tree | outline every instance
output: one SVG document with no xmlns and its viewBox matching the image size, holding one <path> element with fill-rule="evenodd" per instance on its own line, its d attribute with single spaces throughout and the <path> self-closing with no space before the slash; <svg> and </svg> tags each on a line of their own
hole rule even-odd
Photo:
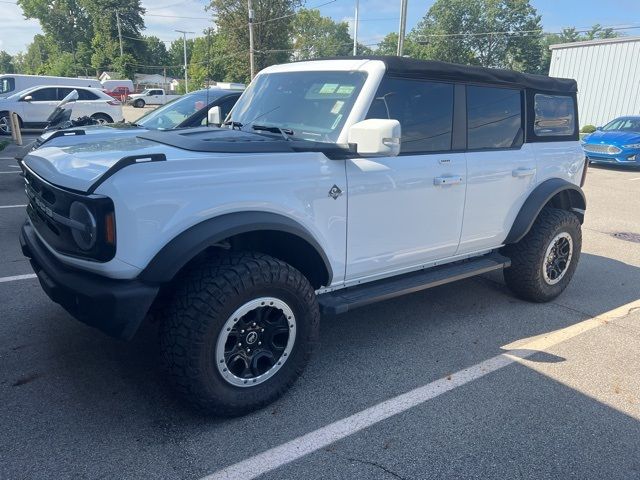
<svg viewBox="0 0 640 480">
<path fill-rule="evenodd" d="M 144 43 L 144 64 L 151 66 L 164 66 L 169 64 L 169 55 L 165 45 L 158 37 L 152 36 L 143 37 Z M 153 69 L 154 72 L 157 72 L 157 69 Z"/>
<path fill-rule="evenodd" d="M 0 73 L 15 73 L 15 68 L 13 62 L 13 57 L 5 51 L 3 49 L 0 53 Z"/>
<path fill-rule="evenodd" d="M 301 4 L 301 0 L 253 0 L 254 18 L 254 43 L 256 72 L 270 65 L 285 62 L 289 60 L 292 47 L 291 39 L 289 34 L 295 11 Z M 249 51 L 248 6 L 246 0 L 211 0 L 209 8 L 217 14 L 218 33 L 225 37 L 229 46 L 227 66 L 227 78 L 232 81 L 248 82 L 250 76 L 249 59 Z"/>
<path fill-rule="evenodd" d="M 382 41 L 378 45 L 375 51 L 376 54 L 381 55 L 397 55 L 398 35 L 395 31 L 386 35 Z M 403 55 L 414 58 L 426 58 L 425 48 L 417 42 L 411 34 L 405 38 L 403 45 Z"/>
<path fill-rule="evenodd" d="M 351 54 L 353 41 L 349 33 L 349 27 L 347 22 L 335 22 L 329 17 L 322 17 L 318 9 L 300 9 L 294 17 L 292 24 L 292 32 L 294 53 L 293 57 L 297 60 L 303 60 L 321 57 L 344 56 Z"/>
<path fill-rule="evenodd" d="M 540 67 L 540 50 L 542 35 L 541 18 L 527 0 L 436 0 L 423 19 L 410 34 L 411 38 L 425 44 L 424 51 L 425 57 L 449 62 L 516 69 L 526 71 L 538 71 Z"/>
<path fill-rule="evenodd" d="M 183 67 L 184 63 L 184 51 L 183 38 L 179 38 L 171 42 L 168 52 L 168 61 L 171 67 L 168 71 L 168 74 L 177 78 L 184 76 L 184 71 Z M 187 63 L 189 65 L 194 44 L 194 39 L 190 39 L 188 38 L 186 42 L 187 56 Z"/>
<path fill-rule="evenodd" d="M 222 81 L 227 80 L 226 58 L 227 46 L 226 38 L 210 29 L 205 32 L 206 36 L 194 38 L 189 67 L 189 81 L 190 89 L 202 88 L 210 84 L 215 81 Z"/>
</svg>

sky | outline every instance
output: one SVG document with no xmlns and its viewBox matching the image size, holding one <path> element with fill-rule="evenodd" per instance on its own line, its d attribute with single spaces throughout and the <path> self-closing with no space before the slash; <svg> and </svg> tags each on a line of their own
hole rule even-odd
<svg viewBox="0 0 640 480">
<path fill-rule="evenodd" d="M 638 26 L 639 28 L 622 31 L 629 35 L 640 35 L 640 4 L 640 0 L 530 0 L 541 16 L 545 31 L 554 32 L 558 31 L 563 27 L 573 26 L 587 28 L 596 23 L 606 26 Z M 180 36 L 174 30 L 186 30 L 200 32 L 210 25 L 210 14 L 204 10 L 205 0 L 143 0 L 143 5 L 147 10 L 145 17 L 146 29 L 143 34 L 158 36 L 161 40 L 169 42 Z M 400 4 L 400 0 L 360 0 L 359 42 L 368 45 L 372 45 L 380 41 L 387 33 L 398 30 Z M 38 21 L 24 19 L 20 8 L 15 4 L 15 0 L 0 0 L 0 50 L 5 50 L 11 54 L 26 50 L 34 35 L 41 32 Z M 317 6 L 323 15 L 332 17 L 335 21 L 347 21 L 353 26 L 355 0 L 307 0 L 305 7 L 312 8 Z M 408 0 L 407 32 L 425 15 L 434 0 Z"/>
</svg>

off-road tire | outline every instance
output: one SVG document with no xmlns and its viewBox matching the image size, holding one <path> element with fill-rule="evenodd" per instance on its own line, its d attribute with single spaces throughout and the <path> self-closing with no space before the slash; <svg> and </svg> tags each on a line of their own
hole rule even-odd
<svg viewBox="0 0 640 480">
<path fill-rule="evenodd" d="M 166 310 L 160 330 L 161 352 L 171 383 L 180 396 L 203 412 L 220 416 L 238 416 L 263 407 L 277 399 L 290 387 L 305 368 L 318 341 L 320 313 L 313 287 L 301 273 L 290 265 L 267 255 L 251 252 L 238 252 L 217 256 L 185 272 L 177 281 L 177 289 Z M 288 358 L 274 375 L 262 383 L 248 387 L 235 386 L 226 381 L 218 370 L 215 354 L 216 343 L 225 323 L 240 306 L 254 299 L 266 296 L 275 297 L 285 302 L 295 314 L 296 328 L 295 342 Z"/>
<path fill-rule="evenodd" d="M 545 208 L 539 215 L 531 229 L 524 238 L 517 243 L 506 246 L 502 253 L 511 259 L 511 267 L 504 270 L 504 277 L 506 284 L 516 296 L 522 299 L 535 302 L 548 302 L 560 295 L 570 282 L 578 263 L 581 250 L 582 235 L 580 223 L 576 215 L 568 211 L 554 208 Z M 555 284 L 550 284 L 544 279 L 543 268 L 547 250 L 554 237 L 563 232 L 568 233 L 572 240 L 572 255 L 563 277 Z"/>
<path fill-rule="evenodd" d="M 144 108 L 145 104 L 144 100 L 138 99 L 133 102 L 133 106 L 136 108 Z"/>
</svg>

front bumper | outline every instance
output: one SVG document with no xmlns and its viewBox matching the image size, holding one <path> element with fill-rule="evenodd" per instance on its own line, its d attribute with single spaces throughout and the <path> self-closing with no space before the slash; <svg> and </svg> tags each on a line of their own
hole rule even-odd
<svg viewBox="0 0 640 480">
<path fill-rule="evenodd" d="M 31 224 L 28 222 L 23 225 L 20 236 L 20 241 L 23 254 L 28 257 L 44 291 L 53 301 L 59 304 L 79 321 L 96 328 L 114 337 L 131 339 L 144 319 L 157 295 L 159 287 L 147 284 L 137 280 L 114 280 L 67 267 L 58 261 L 41 242 Z"/>
<path fill-rule="evenodd" d="M 624 152 L 614 155 L 589 152 L 585 152 L 587 157 L 590 162 L 613 164 L 622 165 L 640 166 L 640 152 Z"/>
</svg>

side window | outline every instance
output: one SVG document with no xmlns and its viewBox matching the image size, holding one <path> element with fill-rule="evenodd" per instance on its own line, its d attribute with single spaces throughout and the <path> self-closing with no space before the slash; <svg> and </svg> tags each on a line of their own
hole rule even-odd
<svg viewBox="0 0 640 480">
<path fill-rule="evenodd" d="M 390 119 L 395 119 L 399 121 L 402 129 L 401 148 L 401 153 L 410 153 L 444 151 L 451 150 L 453 115 L 454 89 L 453 84 L 387 77 L 382 82 L 370 107 L 367 118 Z"/>
<path fill-rule="evenodd" d="M 160 90 L 152 90 L 150 94 L 151 95 L 162 95 L 162 91 Z"/>
<path fill-rule="evenodd" d="M 508 148 L 520 146 L 523 140 L 521 91 L 512 89 L 491 87 L 467 86 L 467 148 L 471 150 L 482 149 Z"/>
<path fill-rule="evenodd" d="M 240 97 L 232 97 L 220 103 L 222 114 L 221 116 L 223 120 L 225 119 L 235 104 L 237 100 Z"/>
<path fill-rule="evenodd" d="M 69 94 L 74 90 L 71 88 L 58 88 L 57 91 L 57 100 L 62 100 Z"/>
<path fill-rule="evenodd" d="M 98 100 L 99 98 L 95 93 L 88 90 L 82 89 L 77 89 L 79 97 L 78 100 L 82 100 L 86 101 L 91 100 Z"/>
<path fill-rule="evenodd" d="M 575 132 L 575 107 L 573 98 L 569 96 L 538 94 L 535 94 L 534 99 L 535 120 L 534 121 L 534 132 L 536 136 L 562 136 L 573 135 Z"/>
<path fill-rule="evenodd" d="M 15 90 L 15 79 L 11 77 L 7 77 L 0 80 L 0 94 L 5 94 L 11 92 Z"/>
<path fill-rule="evenodd" d="M 30 94 L 32 97 L 32 101 L 57 101 L 57 88 L 43 88 L 34 91 Z"/>
</svg>

